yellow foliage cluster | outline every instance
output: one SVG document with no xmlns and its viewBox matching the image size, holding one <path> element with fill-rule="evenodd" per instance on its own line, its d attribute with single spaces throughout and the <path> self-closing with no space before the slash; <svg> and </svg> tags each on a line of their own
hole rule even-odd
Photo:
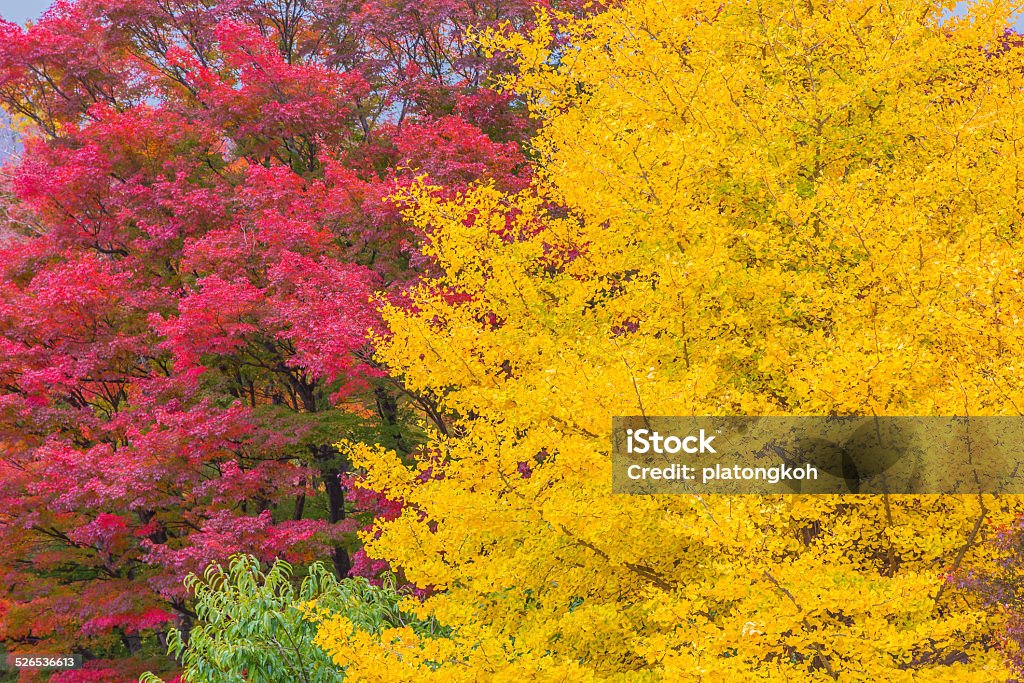
<svg viewBox="0 0 1024 683">
<path fill-rule="evenodd" d="M 412 609 L 451 627 L 451 637 L 427 641 L 399 628 L 371 638 L 339 620 L 324 620 L 318 640 L 355 681 L 921 681 L 1006 680 L 992 617 L 944 581 L 947 572 L 992 561 L 984 539 L 1024 506 L 1017 497 L 895 496 L 612 496 L 609 429 L 614 415 L 1019 415 L 1024 399 L 1022 200 L 1024 50 L 1001 39 L 1014 4 L 975 2 L 966 18 L 947 18 L 952 1 L 628 0 L 587 20 L 564 20 L 553 46 L 549 16 L 531 38 L 481 37 L 484 49 L 512 51 L 521 68 L 508 85 L 527 95 L 544 126 L 535 147 L 540 171 L 532 191 L 511 196 L 482 185 L 455 202 L 421 187 L 410 213 L 429 233 L 440 275 L 414 290 L 415 309 L 388 307 L 379 356 L 414 391 L 438 397 L 450 421 L 434 432 L 416 472 L 382 449 L 354 452 L 371 485 L 407 502 L 404 514 L 367 541 L 370 550 L 434 593 Z"/>
</svg>

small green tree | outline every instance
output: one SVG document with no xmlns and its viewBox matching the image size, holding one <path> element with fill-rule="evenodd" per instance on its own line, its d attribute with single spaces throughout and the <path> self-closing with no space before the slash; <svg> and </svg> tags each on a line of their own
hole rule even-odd
<svg viewBox="0 0 1024 683">
<path fill-rule="evenodd" d="M 365 578 L 350 578 L 339 581 L 330 570 L 319 563 L 312 565 L 296 589 L 292 567 L 280 559 L 264 574 L 257 559 L 246 554 L 231 557 L 226 571 L 219 563 L 211 564 L 201 578 L 193 574 L 186 579 L 186 585 L 195 595 L 196 622 L 188 633 L 173 628 L 168 635 L 168 652 L 183 664 L 182 681 L 189 683 L 278 683 L 283 680 L 310 683 L 333 683 L 344 680 L 344 674 L 313 641 L 317 628 L 304 607 L 312 604 L 343 615 L 359 628 L 374 633 L 391 626 L 410 626 L 419 633 L 430 634 L 439 632 L 437 623 L 417 620 L 402 612 L 397 605 L 403 597 L 389 575 L 380 587 L 371 585 Z M 164 683 L 154 673 L 145 673 L 139 683 Z"/>
</svg>

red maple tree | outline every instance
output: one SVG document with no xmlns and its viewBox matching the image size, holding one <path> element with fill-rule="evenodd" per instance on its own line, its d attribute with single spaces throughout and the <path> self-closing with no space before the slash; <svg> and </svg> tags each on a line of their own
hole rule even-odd
<svg viewBox="0 0 1024 683">
<path fill-rule="evenodd" d="M 6 169 L 0 217 L 0 641 L 16 651 L 83 652 L 90 666 L 58 680 L 130 680 L 163 650 L 156 640 L 170 621 L 187 628 L 191 614 L 181 577 L 238 551 L 300 562 L 330 556 L 339 575 L 349 574 L 357 520 L 341 479 L 346 464 L 332 444 L 345 435 L 408 450 L 416 440 L 406 405 L 431 413 L 430 398 L 409 393 L 371 362 L 366 333 L 376 325 L 375 296 L 396 294 L 427 265 L 415 255 L 418 239 L 389 197 L 422 173 L 453 193 L 482 178 L 513 190 L 529 182 L 529 166 L 520 147 L 534 126 L 515 97 L 487 89 L 494 73 L 508 67 L 500 58 L 488 60 L 464 38 L 467 26 L 527 27 L 533 15 L 530 2 L 249 0 L 61 0 L 29 30 L 0 21 L 0 105 L 32 125 L 20 160 Z"/>
</svg>

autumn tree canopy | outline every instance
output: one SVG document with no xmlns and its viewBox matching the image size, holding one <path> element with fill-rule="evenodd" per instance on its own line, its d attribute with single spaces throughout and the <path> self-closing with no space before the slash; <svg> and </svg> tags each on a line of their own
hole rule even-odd
<svg viewBox="0 0 1024 683">
<path fill-rule="evenodd" d="M 701 2 L 546 3 L 77 0 L 60 3 L 28 30 L 0 23 L 0 103 L 27 133 L 21 158 L 4 169 L 0 256 L 0 643 L 23 651 L 83 653 L 87 668 L 53 677 L 61 683 L 132 681 L 144 670 L 197 683 L 228 652 L 227 681 L 270 663 L 353 681 L 1005 681 L 1019 664 L 1020 610 L 1012 597 L 1024 501 L 1014 496 L 618 496 L 611 494 L 610 420 L 617 415 L 1018 415 L 1024 402 L 1021 133 L 1024 44 L 1008 30 L 1013 3 L 977 2 L 957 18 L 951 1 Z M 344 577 L 394 571 L 384 588 Z M 283 681 L 289 674 L 264 668 L 250 677 Z M 288 636 L 291 650 L 261 651 Z"/>
<path fill-rule="evenodd" d="M 564 44 L 552 50 L 543 24 L 533 37 L 483 35 L 486 49 L 516 53 L 519 72 L 505 84 L 525 96 L 544 125 L 532 146 L 538 161 L 535 184 L 517 193 L 484 182 L 456 200 L 440 197 L 429 181 L 409 191 L 415 223 L 433 227 L 426 250 L 441 271 L 414 287 L 409 306 L 387 306 L 377 356 L 408 388 L 437 395 L 449 422 L 432 432 L 415 469 L 383 449 L 352 445 L 370 487 L 406 502 L 401 516 L 380 526 L 368 550 L 434 591 L 416 609 L 454 629 L 449 640 L 424 639 L 407 629 L 367 635 L 341 617 L 324 620 L 318 640 L 357 681 L 560 680 L 847 680 L 851 681 L 1004 680 L 999 617 L 946 581 L 949 574 L 989 562 L 992 527 L 1024 509 L 1013 496 L 612 496 L 609 429 L 614 415 L 1019 415 L 1024 401 L 1022 366 L 1021 120 L 1024 52 L 1006 31 L 1010 3 L 976 3 L 968 17 L 944 19 L 951 2 L 662 2 L 627 0 L 608 11 L 568 24 Z"/>
<path fill-rule="evenodd" d="M 430 265 L 417 251 L 421 231 L 404 220 L 392 195 L 421 174 L 434 179 L 452 197 L 479 179 L 511 191 L 525 188 L 531 174 L 519 144 L 535 128 L 518 98 L 488 88 L 509 62 L 488 59 L 465 39 L 469 27 L 520 30 L 532 22 L 530 3 L 394 2 L 191 2 L 83 0 L 59 3 L 28 29 L 0 22 L 0 102 L 24 132 L 24 154 L 4 171 L 0 267 L 0 642 L 23 651 L 86 652 L 89 663 L 88 681 L 125 680 L 166 649 L 158 640 L 171 624 L 187 629 L 195 611 L 182 581 L 187 573 L 242 550 L 263 559 L 328 560 L 339 577 L 380 570 L 359 551 L 354 531 L 389 502 L 364 493 L 346 496 L 342 475 L 348 464 L 332 443 L 343 436 L 410 450 L 420 433 L 409 411 L 433 411 L 433 400 L 385 377 L 372 357 L 367 333 L 380 325 L 373 296 L 400 296 L 405 284 Z"/>
</svg>

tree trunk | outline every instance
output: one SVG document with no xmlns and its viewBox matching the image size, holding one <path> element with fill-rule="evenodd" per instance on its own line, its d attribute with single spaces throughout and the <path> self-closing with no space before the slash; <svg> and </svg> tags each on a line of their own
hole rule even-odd
<svg viewBox="0 0 1024 683">
<path fill-rule="evenodd" d="M 385 386 L 379 384 L 374 390 L 375 397 L 378 413 L 392 435 L 395 449 L 401 453 L 408 454 L 410 450 L 403 437 L 399 422 L 397 397 L 389 392 Z"/>
<path fill-rule="evenodd" d="M 328 518 L 331 523 L 335 524 L 345 519 L 344 491 L 339 478 L 343 470 L 338 460 L 338 452 L 330 445 L 322 445 L 313 447 L 316 460 L 318 461 L 327 494 L 328 512 Z M 336 575 L 340 579 L 346 578 L 351 568 L 351 562 L 347 550 L 341 546 L 335 546 L 332 555 L 332 559 Z"/>
</svg>

